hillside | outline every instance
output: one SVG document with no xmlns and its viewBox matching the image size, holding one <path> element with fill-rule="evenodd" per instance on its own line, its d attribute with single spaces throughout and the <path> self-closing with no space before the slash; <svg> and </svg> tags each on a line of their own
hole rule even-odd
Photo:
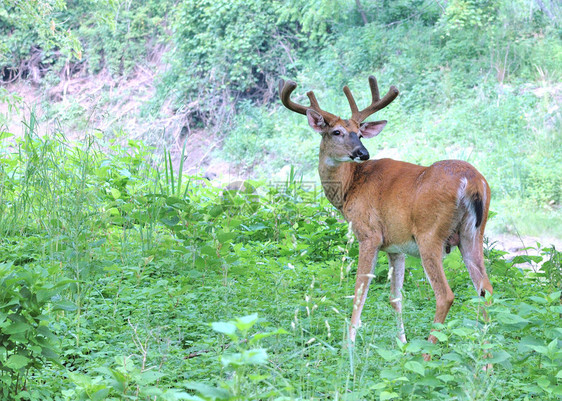
<svg viewBox="0 0 562 401">
<path fill-rule="evenodd" d="M 343 115 L 348 113 L 341 87 L 348 83 L 362 102 L 367 100 L 366 76 L 376 74 L 382 88 L 395 84 L 402 94 L 380 117 L 391 121 L 381 137 L 367 143 L 375 157 L 387 156 L 426 165 L 443 158 L 459 158 L 474 163 L 491 182 L 498 216 L 493 229 L 518 234 L 561 236 L 562 164 L 561 80 L 562 46 L 559 5 L 554 2 L 502 2 L 457 0 L 442 4 L 434 1 L 356 2 L 311 2 L 302 14 L 298 2 L 245 2 L 242 8 L 235 2 L 183 2 L 176 5 L 162 0 L 146 2 L 110 3 L 101 8 L 87 1 L 76 1 L 63 8 L 55 2 L 33 8 L 8 1 L 0 19 L 0 28 L 6 36 L 1 61 L 4 91 L 0 122 L 12 133 L 23 132 L 20 122 L 32 109 L 43 134 L 58 130 L 75 139 L 92 132 L 143 140 L 161 152 L 168 148 L 177 160 L 185 143 L 187 150 L 186 171 L 225 181 L 248 177 L 269 180 L 282 179 L 291 166 L 307 180 L 315 180 L 317 138 L 309 131 L 305 121 L 279 107 L 275 86 L 279 77 L 297 80 L 299 94 L 313 88 L 325 107 Z"/>
</svg>

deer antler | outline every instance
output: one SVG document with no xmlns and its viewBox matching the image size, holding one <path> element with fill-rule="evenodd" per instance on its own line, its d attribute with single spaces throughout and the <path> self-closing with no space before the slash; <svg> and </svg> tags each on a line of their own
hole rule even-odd
<svg viewBox="0 0 562 401">
<path fill-rule="evenodd" d="M 294 102 L 289 98 L 297 86 L 297 84 L 293 81 L 284 81 L 282 78 L 279 82 L 279 90 L 280 98 L 285 107 L 292 111 L 305 115 L 308 109 L 312 109 L 320 114 L 328 124 L 337 121 L 339 117 L 321 109 L 315 96 L 312 91 L 307 92 L 307 95 L 310 101 L 310 106 L 305 106 Z"/>
<path fill-rule="evenodd" d="M 377 82 L 375 76 L 369 76 L 369 81 L 372 97 L 372 103 L 366 108 L 360 111 L 358 109 L 352 94 L 348 86 L 344 86 L 343 90 L 348 100 L 352 113 L 351 121 L 353 120 L 359 124 L 372 114 L 379 110 L 380 110 L 387 106 L 398 96 L 399 92 L 395 86 L 391 86 L 387 94 L 381 99 L 379 93 Z"/>
</svg>

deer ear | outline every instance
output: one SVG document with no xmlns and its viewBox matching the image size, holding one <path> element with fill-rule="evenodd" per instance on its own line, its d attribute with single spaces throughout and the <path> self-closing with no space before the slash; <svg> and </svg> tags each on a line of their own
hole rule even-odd
<svg viewBox="0 0 562 401">
<path fill-rule="evenodd" d="M 322 132 L 326 125 L 325 121 L 321 114 L 311 109 L 307 109 L 307 112 L 306 112 L 309 125 L 316 131 L 318 132 Z"/>
<path fill-rule="evenodd" d="M 360 129 L 361 136 L 365 138 L 372 138 L 379 134 L 385 126 L 387 123 L 386 119 L 381 121 L 379 121 L 369 122 L 361 124 Z"/>
</svg>

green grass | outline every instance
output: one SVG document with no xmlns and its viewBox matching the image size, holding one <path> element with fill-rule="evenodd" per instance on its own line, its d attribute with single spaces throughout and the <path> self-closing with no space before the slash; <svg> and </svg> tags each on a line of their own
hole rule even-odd
<svg viewBox="0 0 562 401">
<path fill-rule="evenodd" d="M 320 193 L 305 192 L 295 180 L 273 187 L 254 181 L 257 191 L 226 198 L 218 191 L 175 172 L 169 164 L 151 159 L 150 150 L 141 143 L 130 141 L 128 148 L 93 137 L 81 145 L 69 143 L 61 136 L 38 138 L 31 129 L 14 147 L 3 149 L 0 258 L 0 378 L 4 399 L 61 400 L 92 399 L 191 400 L 252 399 L 432 399 L 487 400 L 558 399 L 561 393 L 560 253 L 544 251 L 543 273 L 527 275 L 493 249 L 486 250 L 486 264 L 496 292 L 490 300 L 488 324 L 479 318 L 482 301 L 475 294 L 457 251 L 445 259 L 445 269 L 457 298 L 445 325 L 439 327 L 441 341 L 435 347 L 426 341 L 435 308 L 432 291 L 417 259 L 407 259 L 404 314 L 408 345 L 395 341 L 395 319 L 389 303 L 386 256 L 381 254 L 355 346 L 349 344 L 347 336 L 358 249 L 356 242 Z M 430 362 L 422 361 L 424 351 L 434 355 Z M 482 370 L 488 362 L 494 362 L 494 370 Z M 16 316 L 16 311 L 27 320 L 23 326 Z"/>
<path fill-rule="evenodd" d="M 535 202 L 520 199 L 502 200 L 496 202 L 494 210 L 499 214 L 491 220 L 489 228 L 495 232 L 506 233 L 517 235 L 527 235 L 537 237 L 545 237 L 562 238 L 562 212 L 558 207 L 554 208 L 543 205 L 540 205 Z"/>
</svg>

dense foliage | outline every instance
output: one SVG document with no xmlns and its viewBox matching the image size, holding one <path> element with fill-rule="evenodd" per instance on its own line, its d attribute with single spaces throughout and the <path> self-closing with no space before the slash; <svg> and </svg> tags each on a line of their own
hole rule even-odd
<svg viewBox="0 0 562 401">
<path fill-rule="evenodd" d="M 562 335 L 560 293 L 562 282 L 561 252 L 545 247 L 542 257 L 520 257 L 510 262 L 490 245 L 486 252 L 486 265 L 497 293 L 488 299 L 489 322 L 484 322 L 479 315 L 484 300 L 476 297 L 458 251 L 451 254 L 444 262 L 456 299 L 450 317 L 436 334 L 441 341 L 435 346 L 424 340 L 431 327 L 434 305 L 432 291 L 417 259 L 408 260 L 404 310 L 409 344 L 395 342 L 393 310 L 388 304 L 387 261 L 381 253 L 357 345 L 351 347 L 346 337 L 358 250 L 353 238 L 313 183 L 291 179 L 280 182 L 246 184 L 243 190 L 223 192 L 173 170 L 169 160 L 152 160 L 150 150 L 134 140 L 125 148 L 91 137 L 80 146 L 67 142 L 61 134 L 40 139 L 31 131 L 14 146 L 3 147 L 0 197 L 1 239 L 0 375 L 2 399 L 38 400 L 115 399 L 175 400 L 294 399 L 432 399 L 489 400 L 558 399 L 561 394 Z M 543 261 L 540 272 L 520 270 L 514 263 Z M 433 354 L 432 362 L 422 360 L 424 351 Z M 491 362 L 494 369 L 482 369 Z"/>
</svg>

